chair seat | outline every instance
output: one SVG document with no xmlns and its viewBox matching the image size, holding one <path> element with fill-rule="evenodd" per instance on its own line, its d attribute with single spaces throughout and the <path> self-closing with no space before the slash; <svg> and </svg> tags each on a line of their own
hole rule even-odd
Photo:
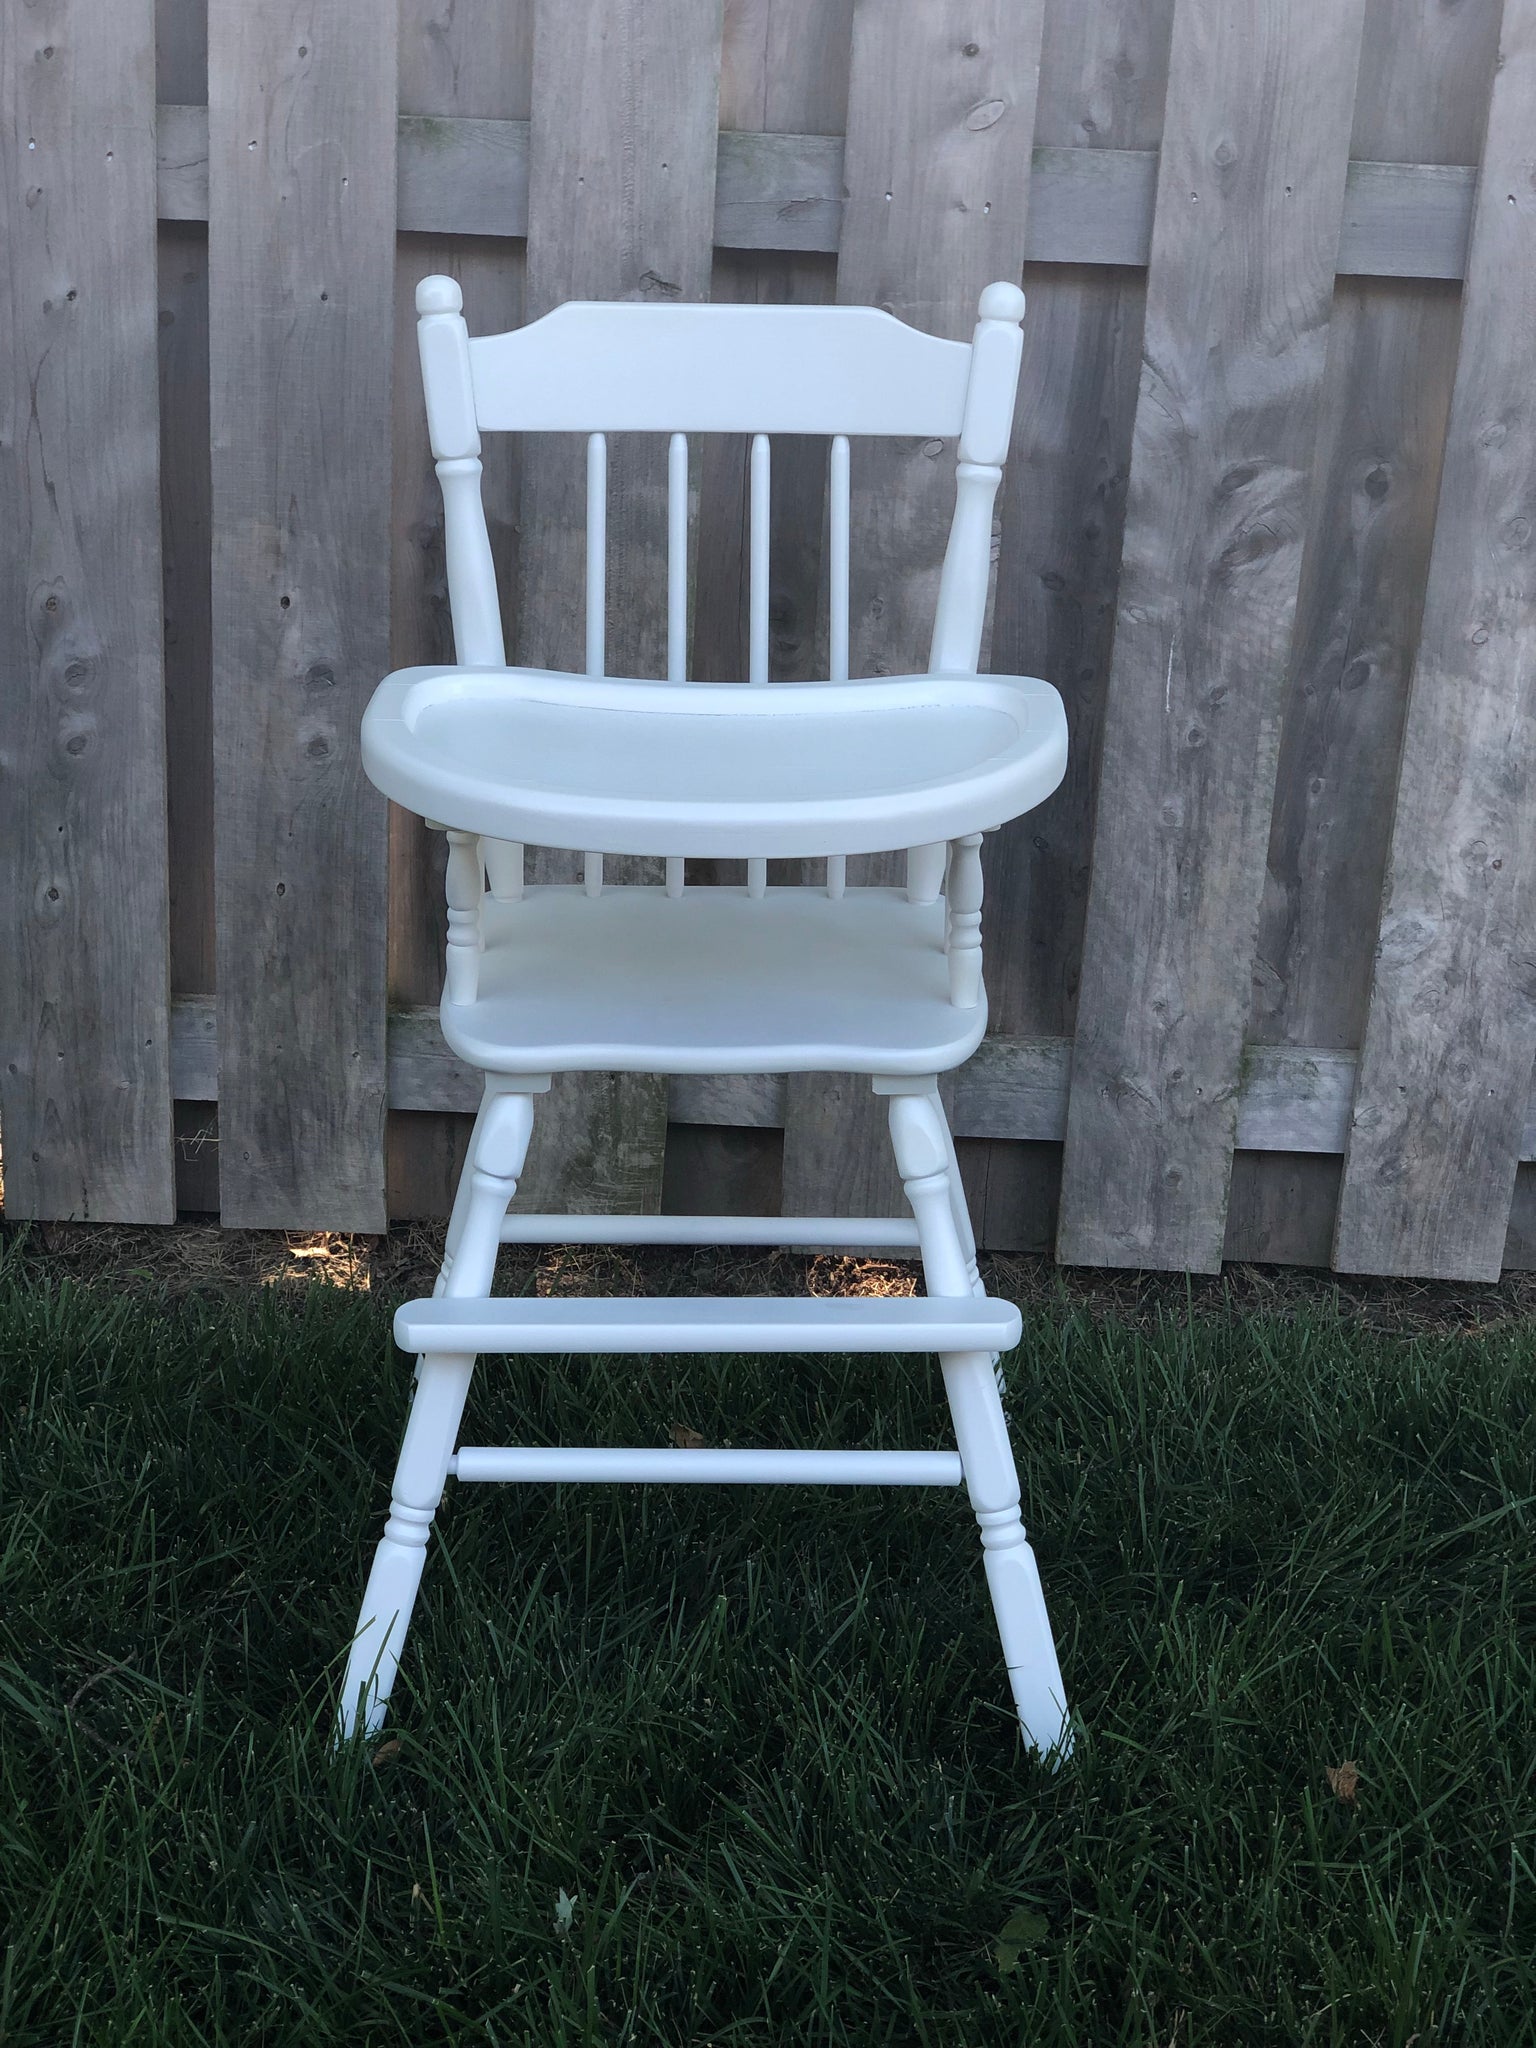
<svg viewBox="0 0 1536 2048">
<path fill-rule="evenodd" d="M 813 887 L 770 888 L 760 899 L 734 887 L 691 887 L 674 899 L 657 886 L 620 886 L 589 897 L 579 885 L 534 887 L 516 902 L 485 900 L 478 1000 L 441 1007 L 443 1035 L 459 1058 L 489 1071 L 529 1073 L 592 1070 L 700 1073 L 823 1071 L 917 1074 L 946 1071 L 974 1052 L 985 1030 L 986 1004 L 958 1010 L 949 999 L 942 904 L 911 904 L 899 889 L 851 889 L 838 900 Z"/>
<path fill-rule="evenodd" d="M 379 685 L 362 722 L 363 759 L 372 781 L 398 804 L 443 824 L 500 839 L 597 852 L 720 857 L 803 857 L 896 849 L 994 828 L 1043 801 L 1064 773 L 1068 737 L 1061 700 L 1050 684 L 1024 677 L 901 677 L 832 684 L 674 684 L 510 668 L 422 668 L 399 670 Z"/>
</svg>

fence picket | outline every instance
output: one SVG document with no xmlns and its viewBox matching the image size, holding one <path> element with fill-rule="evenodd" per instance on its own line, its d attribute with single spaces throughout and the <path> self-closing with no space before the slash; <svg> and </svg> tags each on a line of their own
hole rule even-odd
<svg viewBox="0 0 1536 2048">
<path fill-rule="evenodd" d="M 1528 139 L 1536 91 L 1536 0 L 1506 0 L 1464 292 L 1461 338 L 1418 653 L 1409 700 L 1373 984 L 1345 1164 L 1334 1256 L 1339 1270 L 1491 1281 L 1501 1268 L 1536 1042 L 1536 1000 L 1529 969 L 1536 865 L 1536 673 L 1528 655 L 1536 587 L 1536 408 L 1531 397 L 1530 336 L 1536 329 L 1536 202 Z"/>
<path fill-rule="evenodd" d="M 379 1230 L 385 1223 L 386 809 L 361 772 L 360 713 L 389 660 L 390 370 L 395 239 L 396 9 L 386 0 L 338 0 L 321 15 L 302 0 L 211 0 L 209 21 L 211 406 L 215 523 L 213 564 L 214 728 L 222 1218 L 229 1224 Z"/>
<path fill-rule="evenodd" d="M 1447 286 L 1340 277 L 1334 298 L 1312 500 L 1298 600 L 1253 990 L 1251 1045 L 1359 1047 L 1364 1031 L 1406 702 L 1419 630 L 1459 331 L 1459 292 Z M 1390 9 L 1367 8 L 1352 144 L 1356 158 L 1475 162 L 1480 152 L 1502 0 L 1473 0 L 1450 16 L 1437 0 L 1402 0 Z M 1299 1180 L 1293 1160 L 1257 1157 L 1238 1160 L 1225 1256 L 1327 1264 L 1337 1212 L 1341 1158 Z"/>
<path fill-rule="evenodd" d="M 980 292 L 992 280 L 1018 280 L 1023 267 L 1043 15 L 1041 0 L 985 0 L 958 23 L 920 0 L 860 1 L 854 16 L 844 173 L 846 200 L 836 284 L 839 303 L 881 305 L 927 331 L 963 340 L 972 332 Z M 849 665 L 854 675 L 925 671 L 938 584 L 954 501 L 953 449 L 939 442 L 856 444 L 851 460 Z M 864 1084 L 837 1077 L 790 1076 L 784 1144 L 784 1204 L 787 1213 L 902 1213 L 905 1205 L 889 1151 L 884 1115 Z M 849 883 L 902 880 L 901 857 L 849 863 Z"/>
<path fill-rule="evenodd" d="M 57 0 L 44 10 L 7 7 L 0 17 L 0 100 L 6 132 L 0 190 L 7 230 L 0 268 L 0 327 L 9 341 L 3 391 L 5 565 L 0 590 L 6 624 L 0 667 L 5 739 L 0 776 L 0 882 L 10 922 L 0 979 L 0 1095 L 11 1214 L 160 1223 L 174 1219 L 168 1004 L 168 891 L 157 403 L 153 12 L 148 0 Z"/>
<path fill-rule="evenodd" d="M 1062 1188 L 1058 1254 L 1065 1262 L 1217 1270 L 1221 1261 L 1241 1059 L 1274 779 L 1278 716 L 1294 611 L 1342 209 L 1363 2 L 1303 10 L 1270 0 L 1237 11 L 1223 0 L 1178 0 L 1175 10 L 1113 659 L 1107 708 Z"/>
<path fill-rule="evenodd" d="M 571 298 L 709 298 L 721 37 L 721 0 L 685 0 L 664 14 L 629 0 L 535 0 L 529 177 L 528 318 Z M 664 1086 L 651 1075 L 567 1076 L 541 1101 L 517 1205 L 550 1212 L 587 1206 L 654 1211 L 660 1205 L 666 1118 Z M 525 451 L 522 481 L 521 592 L 516 660 L 574 671 L 585 667 L 582 608 L 570 601 L 585 579 L 585 448 L 579 437 L 543 437 Z M 608 673 L 661 677 L 667 670 L 667 442 L 654 435 L 610 443 L 605 659 Z M 580 872 L 580 856 L 529 849 L 530 876 L 538 880 L 569 879 Z M 614 860 L 605 863 L 608 881 L 661 878 L 661 865 Z"/>
</svg>

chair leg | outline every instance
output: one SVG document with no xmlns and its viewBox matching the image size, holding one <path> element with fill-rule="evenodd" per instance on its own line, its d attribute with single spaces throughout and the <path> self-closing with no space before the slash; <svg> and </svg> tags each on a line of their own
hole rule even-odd
<svg viewBox="0 0 1536 2048">
<path fill-rule="evenodd" d="M 473 1356 L 428 1353 L 418 1361 L 416 1386 L 393 1482 L 390 1513 L 371 1568 L 343 1682 L 339 1731 L 343 1740 L 358 1730 L 371 1735 L 382 1725 L 422 1575 L 429 1532 L 443 1492 L 475 1363 Z M 532 1098 L 525 1094 L 500 1094 L 486 1099 L 464 1175 L 468 1196 L 455 1202 L 456 1241 L 441 1290 L 450 1297 L 485 1296 L 491 1291 L 503 1217 L 515 1193 L 531 1134 Z"/>
<path fill-rule="evenodd" d="M 1065 1692 L 1036 1562 L 1022 1522 L 1020 1489 L 993 1359 L 988 1353 L 960 1353 L 940 1358 L 971 1504 L 981 1531 L 986 1575 L 1014 1700 L 1026 1741 L 1037 1751 L 1062 1757 L 1070 1750 L 1070 1731 Z M 954 1298 L 980 1290 L 956 1213 L 953 1150 L 936 1094 L 913 1092 L 890 1096 L 890 1125 L 895 1154 L 917 1225 L 927 1287 L 930 1296 Z"/>
</svg>

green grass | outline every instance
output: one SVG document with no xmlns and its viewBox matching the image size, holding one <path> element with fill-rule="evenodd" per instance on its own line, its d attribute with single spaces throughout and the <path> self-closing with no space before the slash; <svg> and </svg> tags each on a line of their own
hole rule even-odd
<svg viewBox="0 0 1536 2048">
<path fill-rule="evenodd" d="M 4 1526 L 0 1542 L 0 2043 L 378 2043 L 1144 2043 L 1527 2042 L 1536 2010 L 1535 1337 L 1376 1337 L 1330 1315 L 1199 1318 L 1141 1329 L 1032 1310 L 1010 1383 L 1027 1500 L 1082 1732 L 1073 1763 L 1053 1777 L 1022 1755 L 1009 1714 L 971 1523 L 947 1494 L 482 1489 L 449 1496 L 384 1756 L 330 1751 L 331 1695 L 409 1384 L 376 1300 L 323 1290 L 167 1301 L 48 1281 L 13 1260 L 0 1274 Z M 659 1440 L 679 1421 L 717 1441 L 943 1443 L 935 1373 L 879 1361 L 687 1362 L 485 1367 L 472 1408 L 480 1440 Z M 1351 1758 L 1361 1774 L 1353 1806 L 1334 1796 L 1324 1770 Z"/>
</svg>

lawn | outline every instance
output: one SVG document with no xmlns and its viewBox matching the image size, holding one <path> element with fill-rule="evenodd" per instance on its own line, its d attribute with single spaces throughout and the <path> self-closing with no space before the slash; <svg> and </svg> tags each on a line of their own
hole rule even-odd
<svg viewBox="0 0 1536 2048">
<path fill-rule="evenodd" d="M 0 1871 L 7 1945 L 0 1987 L 3 2048 L 99 2043 L 936 2044 L 1523 2042 L 1536 2024 L 1535 1337 L 1522 1327 L 1380 1335 L 1325 1299 L 1265 1316 L 1214 1307 L 1119 1318 L 1062 1302 L 1031 1307 L 1009 1381 L 1029 1513 L 1081 1725 L 1074 1759 L 1053 1776 L 1022 1754 L 1009 1713 L 970 1517 L 950 1493 L 475 1490 L 448 1499 L 387 1741 L 339 1755 L 329 1747 L 331 1697 L 410 1382 L 378 1295 L 320 1286 L 184 1294 L 66 1280 L 14 1249 L 0 1273 L 4 1441 L 0 1609 Z M 937 1375 L 918 1361 L 624 1362 L 487 1365 L 472 1408 L 479 1440 L 663 1441 L 679 1423 L 715 1442 L 943 1444 Z"/>
</svg>

